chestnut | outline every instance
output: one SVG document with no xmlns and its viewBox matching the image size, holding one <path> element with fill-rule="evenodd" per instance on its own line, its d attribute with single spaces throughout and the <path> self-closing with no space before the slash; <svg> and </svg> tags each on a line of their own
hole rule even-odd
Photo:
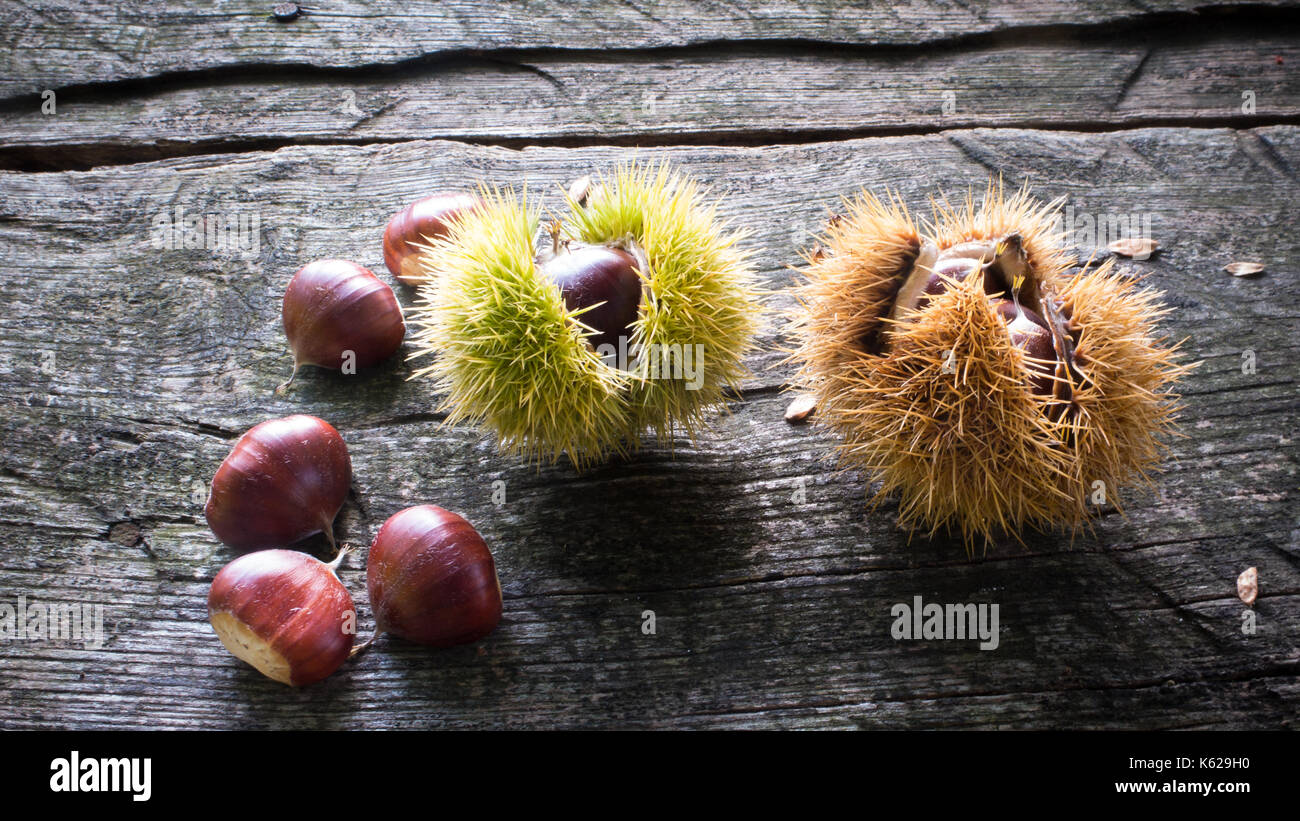
<svg viewBox="0 0 1300 821">
<path fill-rule="evenodd" d="M 566 306 L 571 311 L 583 311 L 576 318 L 594 332 L 587 338 L 597 352 L 619 351 L 619 339 L 628 337 L 630 327 L 637 318 L 642 288 L 636 257 L 620 248 L 595 245 L 578 247 L 558 252 L 542 265 L 542 272 L 559 287 Z M 610 346 L 603 351 L 601 346 Z"/>
<path fill-rule="evenodd" d="M 999 299 L 994 301 L 994 308 L 1006 324 L 1008 333 L 1012 343 L 1023 350 L 1028 358 L 1026 364 L 1034 373 L 1031 379 L 1031 387 L 1034 393 L 1045 396 L 1053 394 L 1055 383 L 1054 375 L 1057 358 L 1052 335 L 1044 319 L 1035 312 L 1011 300 Z"/>
<path fill-rule="evenodd" d="M 476 641 L 494 630 L 502 615 L 502 595 L 493 557 L 479 533 L 463 517 L 432 504 L 408 508 L 390 517 L 379 530 L 370 548 L 367 565 L 367 586 L 379 633 L 388 633 L 413 642 L 442 648 Z"/>
<path fill-rule="evenodd" d="M 418 285 L 427 278 L 426 271 L 422 270 L 417 257 L 419 246 L 434 238 L 444 236 L 449 232 L 449 223 L 479 206 L 480 202 L 477 196 L 466 193 L 442 192 L 425 197 L 409 205 L 394 215 L 387 224 L 383 237 L 383 250 L 385 263 L 390 271 L 401 283 L 411 286 Z"/>
<path fill-rule="evenodd" d="M 348 374 L 372 366 L 390 357 L 401 346 L 406 330 L 401 309 L 391 288 L 363 266 L 342 259 L 321 259 L 302 267 L 291 280 L 283 297 L 282 310 L 283 327 L 294 356 L 293 374 L 278 390 L 288 388 L 302 364 L 341 370 Z"/>
<path fill-rule="evenodd" d="M 209 620 L 220 640 L 233 655 L 248 663 L 269 678 L 296 687 L 320 681 L 338 669 L 349 656 L 354 644 L 356 617 L 352 599 L 334 572 L 343 552 L 329 565 L 301 552 L 278 549 L 245 554 L 224 566 L 214 579 L 208 597 Z"/>
<path fill-rule="evenodd" d="M 213 533 L 224 543 L 241 551 L 285 546 L 317 533 L 324 533 L 333 546 L 333 521 L 346 497 L 351 483 L 351 465 L 346 445 L 337 430 L 323 420 L 309 415 L 295 415 L 258 424 L 241 436 L 214 475 L 204 514 Z"/>
<path fill-rule="evenodd" d="M 952 282 L 960 282 L 982 268 L 980 261 L 970 258 L 958 257 L 956 258 L 941 258 L 933 266 L 921 289 L 921 295 L 927 297 L 937 296 L 947 290 Z M 997 293 L 996 281 L 986 273 L 985 282 L 985 293 Z"/>
</svg>

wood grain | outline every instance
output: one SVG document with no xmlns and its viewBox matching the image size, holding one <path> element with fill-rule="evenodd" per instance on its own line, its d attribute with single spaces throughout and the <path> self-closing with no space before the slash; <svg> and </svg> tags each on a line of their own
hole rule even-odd
<svg viewBox="0 0 1300 821">
<path fill-rule="evenodd" d="M 529 0 L 485 5 L 469 0 L 408 2 L 340 0 L 287 24 L 269 20 L 270 3 L 247 0 L 179 0 L 167 3 L 90 0 L 69 4 L 53 0 L 5 0 L 0 6 L 8 37 L 0 59 L 0 97 L 38 93 L 43 89 L 254 66 L 370 67 L 467 52 L 539 48 L 593 50 L 645 49 L 743 40 L 881 44 L 929 43 L 1038 27 L 1082 27 L 1144 22 L 1155 28 L 1171 15 L 1210 14 L 1219 10 L 1295 7 L 1295 0 L 1258 0 L 1248 3 L 1195 0 L 1097 0 L 1084 4 L 1063 0 L 962 0 L 909 0 L 892 3 L 842 3 L 831 0 L 764 0 L 744 3 L 680 0 L 590 3 L 579 0 Z"/>
<path fill-rule="evenodd" d="M 0 242 L 6 250 L 0 286 L 0 540 L 0 599 L 103 603 L 109 638 L 105 645 L 0 642 L 0 727 L 161 728 L 586 727 L 1293 727 L 1298 713 L 1300 550 L 1296 497 L 1300 233 L 1295 218 L 1300 128 L 1246 129 L 1153 128 L 1095 134 L 993 128 L 760 148 L 496 148 L 435 141 L 363 146 L 304 146 L 58 173 L 0 173 Z M 563 465 L 535 468 L 502 457 L 474 430 L 441 427 L 434 393 L 399 359 L 360 377 L 307 372 L 287 397 L 271 392 L 290 367 L 277 317 L 283 285 L 302 262 L 325 255 L 350 257 L 381 272 L 379 234 L 387 216 L 425 190 L 488 181 L 549 192 L 578 175 L 633 156 L 669 158 L 713 187 L 725 218 L 746 229 L 774 311 L 789 307 L 790 268 L 824 216 L 858 187 L 894 188 L 913 206 L 1002 174 L 1009 186 L 1030 180 L 1041 197 L 1064 196 L 1076 215 L 1149 214 L 1162 252 L 1132 266 L 1175 307 L 1165 327 L 1202 366 L 1186 381 L 1183 431 L 1154 487 L 1125 495 L 1125 516 L 1104 509 L 1090 534 L 1032 534 L 1025 548 L 1007 542 L 970 561 L 953 541 L 909 538 L 895 527 L 891 506 L 865 510 L 866 477 L 834 471 L 823 430 L 783 422 L 782 324 L 770 318 L 746 388 L 701 441 L 652 444 L 634 457 L 580 475 Z M 200 514 L 206 483 L 238 433 L 260 420 L 293 412 L 317 413 L 339 427 L 352 451 L 356 481 L 337 531 L 362 549 L 386 517 L 407 505 L 434 501 L 468 516 L 495 550 L 506 598 L 503 624 L 480 646 L 433 653 L 386 639 L 322 685 L 300 693 L 263 679 L 223 651 L 204 619 L 207 584 L 232 554 L 213 539 Z M 1002 645 L 989 653 L 963 642 L 900 643 L 890 638 L 890 606 L 919 595 L 928 601 L 999 603 Z M 153 220 L 179 206 L 194 214 L 256 213 L 261 229 L 256 253 L 153 248 Z M 1260 567 L 1259 632 L 1244 636 L 1234 578 L 1249 565 Z M 343 573 L 367 625 L 361 552 Z M 1219 269 L 1237 258 L 1266 263 L 1264 276 L 1238 280 Z M 643 610 L 656 612 L 657 634 L 640 632 Z M 506 503 L 492 504 L 493 481 L 505 481 Z M 1244 351 L 1254 352 L 1256 372 L 1242 372 Z"/>
<path fill-rule="evenodd" d="M 1029 126 L 1067 128 L 1232 121 L 1243 126 L 1300 117 L 1300 27 L 1292 23 L 1242 20 L 1218 26 L 1213 32 L 1185 23 L 1098 37 L 1065 31 L 951 46 L 889 49 L 787 44 L 708 46 L 663 53 L 521 52 L 506 58 L 466 57 L 416 65 L 396 72 L 333 73 L 278 70 L 265 76 L 216 77 L 133 86 L 107 95 L 97 87 L 58 94 L 55 114 L 44 114 L 38 100 L 9 103 L 0 126 L 0 162 L 16 168 L 55 169 L 298 143 L 367 143 L 439 138 L 518 144 L 553 142 L 709 142 L 811 139 L 978 126 Z"/>
</svg>

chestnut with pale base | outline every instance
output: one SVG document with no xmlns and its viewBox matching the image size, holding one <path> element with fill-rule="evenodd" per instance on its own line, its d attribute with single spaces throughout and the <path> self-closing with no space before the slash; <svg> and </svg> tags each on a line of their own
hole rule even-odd
<svg viewBox="0 0 1300 821">
<path fill-rule="evenodd" d="M 247 554 L 226 565 L 214 579 L 208 598 L 209 620 L 227 650 L 271 679 L 294 686 L 303 686 L 322 680 L 339 668 L 351 653 L 355 637 L 355 611 L 351 597 L 334 573 L 346 550 L 328 565 L 306 554 L 289 550 L 268 550 Z"/>
</svg>

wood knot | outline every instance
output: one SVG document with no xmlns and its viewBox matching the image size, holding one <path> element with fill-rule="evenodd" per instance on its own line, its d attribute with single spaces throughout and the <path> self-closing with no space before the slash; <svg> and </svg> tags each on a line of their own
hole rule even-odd
<svg viewBox="0 0 1300 821">
<path fill-rule="evenodd" d="M 109 540 L 124 546 L 131 547 L 138 545 L 143 541 L 143 533 L 141 529 L 136 523 L 128 521 L 116 522 L 110 527 L 108 535 Z"/>
</svg>

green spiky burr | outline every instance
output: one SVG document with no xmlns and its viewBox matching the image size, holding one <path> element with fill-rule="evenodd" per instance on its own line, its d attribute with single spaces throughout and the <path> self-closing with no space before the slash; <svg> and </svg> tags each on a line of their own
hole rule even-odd
<svg viewBox="0 0 1300 821">
<path fill-rule="evenodd" d="M 558 461 L 564 454 L 579 468 L 637 448 L 647 431 L 664 440 L 681 431 L 693 439 L 747 372 L 743 362 L 761 318 L 759 291 L 746 254 L 736 246 L 742 235 L 722 225 L 698 184 L 664 164 L 630 163 L 565 198 L 563 216 L 543 223 L 540 207 L 523 192 L 482 187 L 479 207 L 455 220 L 448 234 L 429 243 L 419 258 L 425 273 L 412 319 L 417 356 L 428 360 L 414 376 L 432 378 L 445 397 L 441 405 L 449 423 L 476 423 L 494 435 L 503 450 L 533 461 Z M 591 276 L 566 278 L 580 257 L 599 257 Z M 632 305 L 626 326 L 602 327 Z M 618 260 L 625 260 L 628 270 L 617 276 Z M 593 343 L 618 338 L 618 345 Z"/>
</svg>

